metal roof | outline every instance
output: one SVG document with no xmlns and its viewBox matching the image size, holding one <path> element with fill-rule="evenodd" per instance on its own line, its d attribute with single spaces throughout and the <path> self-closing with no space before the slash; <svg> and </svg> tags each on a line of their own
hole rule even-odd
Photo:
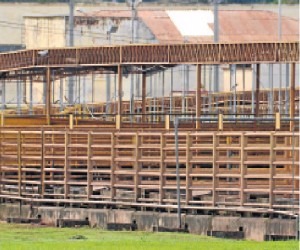
<svg viewBox="0 0 300 250">
<path fill-rule="evenodd" d="M 213 42 L 213 32 L 214 27 L 213 20 L 213 13 L 208 10 L 174 10 L 170 11 L 164 10 L 138 10 L 137 16 L 151 31 L 159 43 L 176 43 L 189 42 L 193 43 L 200 42 Z M 219 42 L 255 42 L 278 41 L 278 14 L 270 11 L 256 10 L 219 10 Z M 295 19 L 282 16 L 282 41 L 299 41 L 299 21 Z M 80 17 L 107 18 L 127 19 L 131 18 L 131 10 L 101 10 L 99 11 L 85 13 L 75 12 L 76 16 Z"/>
<path fill-rule="evenodd" d="M 269 11 L 247 10 L 234 11 L 228 10 L 219 10 L 219 42 L 244 42 L 255 41 L 259 42 L 270 41 L 274 41 L 278 40 L 278 14 Z M 162 43 L 177 42 L 183 42 L 187 40 L 190 42 L 213 42 L 213 36 L 194 34 L 196 35 L 182 35 L 178 26 L 180 19 L 177 19 L 175 24 L 173 21 L 165 11 L 139 11 L 138 16 L 142 19 L 152 32 L 158 41 Z M 293 18 L 282 17 L 282 41 L 295 41 L 299 40 L 299 22 Z M 189 24 L 196 30 L 200 23 L 195 22 Z M 212 31 L 214 27 L 213 22 L 207 22 Z M 193 11 L 186 11 L 182 16 L 187 15 Z M 186 20 L 182 19 L 182 24 L 186 24 Z M 200 14 L 201 12 L 194 11 Z"/>
</svg>

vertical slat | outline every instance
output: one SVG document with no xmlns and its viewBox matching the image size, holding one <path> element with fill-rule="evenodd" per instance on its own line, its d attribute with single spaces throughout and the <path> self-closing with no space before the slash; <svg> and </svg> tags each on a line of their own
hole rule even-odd
<svg viewBox="0 0 300 250">
<path fill-rule="evenodd" d="M 241 180 L 240 183 L 241 184 L 240 191 L 240 206 L 243 207 L 245 200 L 245 196 L 244 192 L 245 186 L 245 167 L 244 163 L 245 159 L 245 150 L 244 152 L 245 144 L 245 137 L 244 133 L 241 133 L 240 138 L 240 155 L 241 153 L 240 172 L 241 175 L 240 180 Z"/>
<path fill-rule="evenodd" d="M 273 163 L 274 159 L 274 147 L 275 143 L 274 132 L 271 132 L 270 135 L 270 154 L 269 175 L 270 173 L 269 180 L 269 208 L 272 209 L 274 201 L 274 196 L 273 192 L 274 188 L 274 183 L 273 179 L 275 171 L 274 172 L 274 167 Z"/>
<path fill-rule="evenodd" d="M 190 173 L 191 165 L 190 167 L 191 151 L 190 153 L 191 141 L 190 132 L 187 132 L 186 137 L 186 205 L 188 205 L 190 200 L 191 200 L 190 182 Z"/>
<path fill-rule="evenodd" d="M 21 133 L 19 130 L 17 137 L 18 153 L 17 151 L 18 163 L 18 193 L 20 197 L 22 194 L 21 186 L 22 184 L 22 173 L 21 156 L 21 144 L 22 142 Z"/>
<path fill-rule="evenodd" d="M 217 169 L 216 163 L 217 157 L 217 153 L 216 149 L 217 145 L 217 138 L 216 133 L 213 133 L 213 173 L 212 190 L 212 206 L 216 206 L 216 201 L 217 197 L 216 193 L 217 181 L 216 173 L 217 175 Z"/>
<path fill-rule="evenodd" d="M 163 175 L 165 166 L 164 161 L 164 148 L 163 150 L 165 143 L 165 137 L 163 133 L 160 136 L 160 176 L 159 193 L 159 204 L 163 204 L 162 203 L 164 196 L 163 185 L 164 187 L 164 177 Z"/>
<path fill-rule="evenodd" d="M 116 150 L 115 146 L 116 142 L 115 135 L 114 133 L 111 133 L 111 179 L 110 177 L 111 183 L 111 188 L 110 186 L 111 194 L 111 198 L 110 196 L 111 201 L 113 201 L 115 197 L 115 186 L 114 188 L 115 182 L 115 174 L 114 172 L 116 168 L 116 163 L 115 158 L 116 154 Z"/>
<path fill-rule="evenodd" d="M 135 200 L 137 203 L 139 196 L 140 198 L 140 194 L 138 186 L 139 184 L 139 171 L 140 173 L 139 165 L 140 151 L 139 153 L 140 142 L 140 138 L 138 133 L 136 133 L 133 138 L 133 142 L 135 145 L 135 154 L 134 159 L 135 157 L 134 168 L 135 173 L 134 180 L 134 190 Z"/>
<path fill-rule="evenodd" d="M 44 198 L 45 190 L 45 183 L 44 185 L 45 179 L 45 145 L 44 147 L 45 143 L 45 138 L 44 129 L 42 129 L 41 134 L 41 141 L 42 145 L 40 146 L 42 147 L 41 152 L 42 152 L 41 159 L 41 198 Z"/>
<path fill-rule="evenodd" d="M 69 138 L 69 134 L 67 130 L 65 133 L 65 157 L 64 162 L 65 160 L 64 173 L 64 198 L 67 199 L 69 194 L 68 188 L 69 190 L 68 184 L 68 180 L 69 180 L 68 176 L 69 164 L 68 155 L 69 149 L 68 151 Z"/>
<path fill-rule="evenodd" d="M 91 194 L 92 196 L 92 191 L 93 189 L 91 183 L 92 176 L 91 175 L 92 163 L 91 159 L 92 155 L 92 150 L 91 145 L 92 147 L 92 140 L 93 140 L 90 130 L 88 133 L 88 137 L 87 154 L 87 200 L 90 200 Z"/>
</svg>

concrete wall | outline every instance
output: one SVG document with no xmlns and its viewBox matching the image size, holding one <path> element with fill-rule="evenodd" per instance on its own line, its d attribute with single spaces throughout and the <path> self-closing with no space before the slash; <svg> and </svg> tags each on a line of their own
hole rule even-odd
<svg viewBox="0 0 300 250">
<path fill-rule="evenodd" d="M 24 17 L 24 33 L 26 49 L 44 48 L 48 48 L 50 47 L 54 48 L 59 47 L 63 47 L 67 45 L 66 43 L 65 34 L 66 33 L 65 18 L 57 16 L 58 17 Z"/>
<path fill-rule="evenodd" d="M 86 209 L 74 208 L 52 207 L 44 207 L 34 208 L 30 212 L 30 206 L 22 206 L 21 213 L 21 217 L 27 217 L 41 215 L 43 224 L 55 225 L 57 219 L 74 219 L 83 220 L 88 217 L 92 227 L 97 227 L 105 229 L 107 223 L 130 223 L 135 219 L 138 226 L 138 230 L 145 231 L 152 231 L 153 226 L 157 226 L 173 228 L 177 228 L 177 215 L 172 213 L 145 212 L 119 209 L 112 210 L 104 209 Z M 265 235 L 296 236 L 296 220 L 257 218 L 225 217 L 221 216 L 203 215 L 182 215 L 182 223 L 188 223 L 189 233 L 203 235 L 207 235 L 207 231 L 238 231 L 242 227 L 245 234 L 245 238 L 259 241 L 263 241 Z M 0 204 L 0 220 L 4 220 L 8 217 L 16 217 L 20 216 L 20 206 L 13 204 Z"/>
</svg>

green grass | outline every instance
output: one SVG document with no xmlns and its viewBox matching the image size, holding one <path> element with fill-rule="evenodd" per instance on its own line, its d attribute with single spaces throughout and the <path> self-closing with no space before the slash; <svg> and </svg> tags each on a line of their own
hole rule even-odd
<svg viewBox="0 0 300 250">
<path fill-rule="evenodd" d="M 23 225 L 16 225 L 0 223 L 0 250 L 7 249 L 24 249 L 33 250 L 38 249 L 65 250 L 82 249 L 128 250 L 164 250 L 168 249 L 173 250 L 185 250 L 194 249 L 213 250 L 217 249 L 226 250 L 269 250 L 298 250 L 298 242 L 294 241 L 278 242 L 267 242 L 239 241 L 218 239 L 210 237 L 187 234 L 139 232 L 115 232 L 103 231 L 98 229 L 82 228 L 77 228 L 73 229 L 67 228 L 60 228 L 42 227 Z"/>
</svg>

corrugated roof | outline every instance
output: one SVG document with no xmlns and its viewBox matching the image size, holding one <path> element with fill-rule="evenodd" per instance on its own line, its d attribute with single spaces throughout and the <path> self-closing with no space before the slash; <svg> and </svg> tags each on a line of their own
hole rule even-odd
<svg viewBox="0 0 300 250">
<path fill-rule="evenodd" d="M 219 10 L 219 42 L 246 42 L 250 41 L 255 42 L 274 41 L 278 40 L 278 14 L 270 11 L 250 10 Z M 138 18 L 140 18 L 151 31 L 156 38 L 161 43 L 180 43 L 185 41 L 190 42 L 213 42 L 213 36 L 206 33 L 202 36 L 200 31 L 193 34 L 189 29 L 189 35 L 182 31 L 182 26 L 187 25 L 184 17 L 190 13 L 192 15 L 206 13 L 198 10 L 185 11 L 181 11 L 182 21 L 179 20 L 180 14 L 175 18 L 170 18 L 170 13 L 179 13 L 178 11 L 150 10 L 138 10 Z M 294 41 L 299 40 L 299 21 L 291 18 L 282 17 L 282 41 Z M 100 17 L 121 18 L 131 18 L 131 10 L 102 10 L 90 13 L 86 16 Z M 196 32 L 198 27 L 199 28 L 201 15 L 197 20 L 190 24 L 190 27 L 194 27 Z M 213 22 L 207 25 L 213 30 L 214 26 Z M 87 14 L 83 14 L 80 16 L 84 16 Z M 75 14 L 80 15 L 80 13 Z"/>
<path fill-rule="evenodd" d="M 261 11 L 253 10 L 251 11 L 220 11 L 219 14 L 220 31 L 219 32 L 220 37 L 220 41 L 228 42 L 232 42 L 236 41 L 240 42 L 255 41 L 271 41 L 278 40 L 278 14 L 268 11 Z M 299 39 L 299 22 L 290 18 L 282 17 L 282 40 L 292 40 L 294 41 Z"/>
<path fill-rule="evenodd" d="M 266 41 L 271 41 L 278 40 L 278 14 L 268 11 L 260 11 L 256 10 L 246 11 L 219 10 L 219 42 L 229 42 Z M 144 11 L 139 12 L 139 16 L 149 28 L 155 36 L 158 41 L 162 43 L 177 42 L 183 42 L 187 38 L 189 42 L 213 42 L 213 36 L 182 36 L 177 27 L 167 15 L 159 14 L 164 17 L 159 19 L 155 18 L 157 11 L 148 11 L 147 16 Z M 282 41 L 295 41 L 299 39 L 299 21 L 286 17 L 282 17 Z M 214 29 L 212 22 L 209 26 Z M 198 23 L 193 23 L 196 28 Z"/>
</svg>

